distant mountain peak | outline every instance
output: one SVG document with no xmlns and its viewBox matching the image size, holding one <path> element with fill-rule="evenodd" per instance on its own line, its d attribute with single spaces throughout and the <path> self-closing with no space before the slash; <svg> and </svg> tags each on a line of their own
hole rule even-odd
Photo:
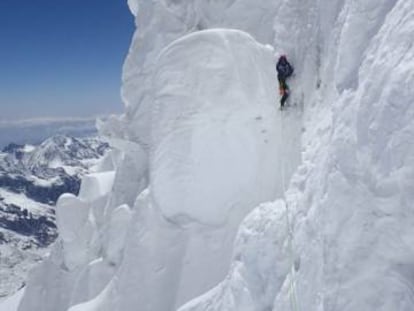
<svg viewBox="0 0 414 311">
<path fill-rule="evenodd" d="M 9 144 L 3 148 L 1 152 L 6 153 L 11 153 L 21 149 L 25 146 L 24 145 L 12 143 Z"/>
<path fill-rule="evenodd" d="M 12 143 L 8 144 L 0 153 L 0 253 L 7 252 L 10 257 L 7 262 L 0 263 L 0 279 L 4 280 L 4 284 L 0 284 L 0 297 L 19 288 L 25 279 L 25 271 L 37 261 L 41 259 L 41 255 L 46 251 L 41 249 L 53 242 L 57 236 L 54 206 L 61 193 L 78 193 L 82 176 L 87 173 L 94 164 L 98 163 L 110 146 L 98 137 L 78 138 L 61 134 L 50 137 L 37 146 Z M 10 267 L 6 263 L 10 261 Z"/>
</svg>

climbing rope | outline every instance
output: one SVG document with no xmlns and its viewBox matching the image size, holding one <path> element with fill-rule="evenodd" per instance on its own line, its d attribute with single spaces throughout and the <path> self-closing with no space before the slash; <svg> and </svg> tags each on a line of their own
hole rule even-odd
<svg viewBox="0 0 414 311">
<path fill-rule="evenodd" d="M 288 246 L 290 265 L 291 269 L 290 270 L 291 274 L 289 288 L 289 297 L 291 309 L 293 311 L 299 311 L 299 307 L 297 302 L 296 279 L 296 274 L 294 254 L 293 247 L 293 229 L 289 217 L 289 205 L 285 197 L 284 199 L 286 211 L 286 222 L 287 228 Z M 283 195 L 285 196 L 286 191 L 285 176 L 285 152 L 282 152 L 281 170 L 282 184 Z M 283 115 L 283 110 L 280 110 L 280 125 L 281 145 L 284 146 L 283 142 L 284 138 L 284 134 L 283 131 L 284 127 L 283 120 L 284 120 Z"/>
</svg>

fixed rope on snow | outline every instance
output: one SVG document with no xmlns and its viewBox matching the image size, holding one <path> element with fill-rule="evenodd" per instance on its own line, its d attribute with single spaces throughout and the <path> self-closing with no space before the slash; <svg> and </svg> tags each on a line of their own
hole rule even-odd
<svg viewBox="0 0 414 311">
<path fill-rule="evenodd" d="M 289 217 L 289 206 L 287 201 L 285 197 L 284 198 L 285 205 L 286 211 L 286 222 L 287 228 L 288 246 L 290 265 L 291 269 L 290 273 L 291 273 L 289 288 L 289 296 L 291 308 L 292 311 L 299 311 L 299 307 L 297 302 L 296 279 L 296 273 L 294 260 L 293 241 L 293 229 Z M 286 191 L 285 176 L 285 155 L 283 151 L 282 154 L 281 169 L 282 185 L 283 195 L 285 196 Z M 283 132 L 283 111 L 280 111 L 280 128 L 281 142 L 282 146 L 284 137 Z"/>
</svg>

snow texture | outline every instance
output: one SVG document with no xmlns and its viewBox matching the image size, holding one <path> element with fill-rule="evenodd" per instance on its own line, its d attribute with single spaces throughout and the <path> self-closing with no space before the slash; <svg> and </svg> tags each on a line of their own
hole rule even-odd
<svg viewBox="0 0 414 311">
<path fill-rule="evenodd" d="M 33 273 L 19 310 L 68 311 L 169 311 L 241 311 L 276 310 L 347 311 L 413 311 L 414 231 L 413 227 L 414 177 L 414 89 L 414 46 L 414 1 L 399 0 L 246 1 L 205 1 L 129 0 L 129 5 L 136 18 L 137 29 L 124 68 L 123 98 L 126 106 L 124 114 L 99 125 L 101 131 L 122 154 L 115 159 L 114 185 L 102 187 L 83 183 L 85 198 L 71 198 L 68 226 L 59 225 L 66 233 L 48 260 Z M 274 69 L 275 57 L 284 52 L 295 66 L 296 77 L 291 81 L 292 94 L 288 110 L 278 111 L 277 84 Z M 94 188 L 100 191 L 88 194 Z"/>
<path fill-rule="evenodd" d="M 0 301 L 0 311 L 17 311 L 19 304 L 25 291 L 26 290 L 22 289 L 20 290 L 11 296 L 6 299 L 2 301 Z"/>
<path fill-rule="evenodd" d="M 228 30 L 209 30 L 191 34 L 169 45 L 159 56 L 155 73 L 155 91 L 151 126 L 150 183 L 153 199 L 164 216 L 176 223 L 198 222 L 205 225 L 218 226 L 225 224 L 230 216 L 250 209 L 261 202 L 273 199 L 276 192 L 281 194 L 281 186 L 278 181 L 279 164 L 274 160 L 281 145 L 278 124 L 274 121 L 277 117 L 273 95 L 277 83 L 273 68 L 268 66 L 273 60 L 273 51 L 261 46 L 243 32 Z"/>
</svg>

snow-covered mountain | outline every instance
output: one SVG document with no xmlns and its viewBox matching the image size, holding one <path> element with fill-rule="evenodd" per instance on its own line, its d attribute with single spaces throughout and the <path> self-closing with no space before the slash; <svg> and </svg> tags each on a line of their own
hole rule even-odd
<svg viewBox="0 0 414 311">
<path fill-rule="evenodd" d="M 4 120 L 0 119 L 0 148 L 3 148 L 11 142 L 21 145 L 28 144 L 32 144 L 37 145 L 41 143 L 45 140 L 55 135 L 61 135 L 75 137 L 89 137 L 97 135 L 96 122 L 96 117 L 92 117 L 88 118 L 50 118 L 34 119 L 12 120 Z M 105 115 L 100 118 L 105 119 Z"/>
<path fill-rule="evenodd" d="M 414 104 L 414 44 L 414 2 L 403 0 L 187 0 L 128 0 L 137 28 L 124 67 L 122 94 L 126 113 L 98 125 L 116 149 L 99 170 L 83 179 L 79 196 L 63 195 L 57 203 L 58 240 L 49 258 L 33 271 L 17 311 L 69 311 L 278 311 L 282 310 L 339 311 L 414 311 L 413 278 L 414 256 Z M 294 66 L 296 75 L 290 82 L 292 93 L 288 109 L 279 112 L 275 63 L 279 54 L 286 54 Z"/>
<path fill-rule="evenodd" d="M 10 144 L 5 147 L 0 154 L 0 277 L 2 281 L 0 285 L 0 298 L 17 290 L 26 280 L 28 271 L 35 264 L 42 259 L 48 251 L 47 247 L 56 239 L 57 235 L 54 206 L 59 196 L 63 193 L 79 193 L 81 177 L 92 169 L 108 150 L 108 144 L 97 138 L 74 138 L 66 136 L 53 136 L 37 146 Z"/>
<path fill-rule="evenodd" d="M 1 189 L 25 195 L 32 200 L 46 204 L 55 204 L 58 198 L 61 194 L 66 192 L 73 193 L 78 193 L 80 185 L 80 176 L 86 173 L 90 167 L 100 159 L 108 149 L 109 145 L 95 138 L 75 138 L 57 135 L 46 140 L 38 146 L 9 144 L 5 147 L 0 155 L 0 185 Z"/>
</svg>

